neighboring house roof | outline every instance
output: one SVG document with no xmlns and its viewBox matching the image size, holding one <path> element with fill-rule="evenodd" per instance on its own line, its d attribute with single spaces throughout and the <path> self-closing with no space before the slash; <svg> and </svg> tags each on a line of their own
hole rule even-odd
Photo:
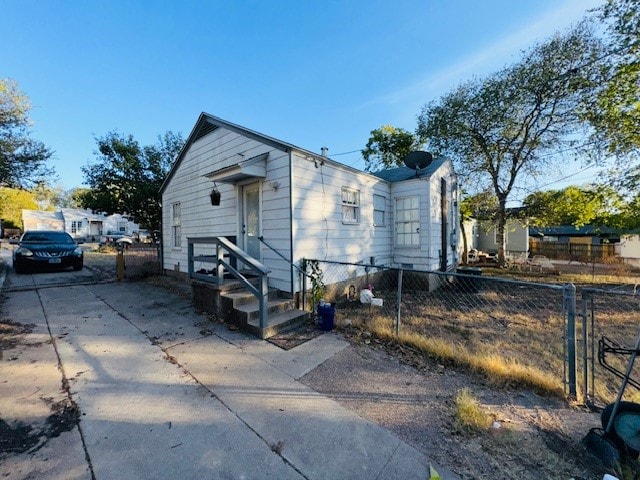
<svg viewBox="0 0 640 480">
<path fill-rule="evenodd" d="M 373 173 L 373 175 L 391 183 L 398 182 L 414 178 L 429 177 L 448 160 L 444 157 L 437 157 L 425 168 L 417 171 L 413 169 L 403 166 Z"/>
<path fill-rule="evenodd" d="M 529 227 L 529 234 L 532 236 L 612 236 L 610 235 L 619 236 L 622 232 L 618 229 L 608 227 L 587 225 L 579 227 L 571 225 L 563 225 L 565 226 L 542 227 Z"/>
<path fill-rule="evenodd" d="M 22 209 L 22 215 L 23 221 L 27 220 L 32 221 L 59 221 L 63 222 L 64 220 L 62 212 L 58 211 L 48 211 L 32 210 Z"/>
<path fill-rule="evenodd" d="M 104 221 L 104 215 L 95 214 L 91 210 L 77 209 L 66 208 L 62 208 L 61 211 L 63 217 L 67 220 L 82 219 L 86 219 L 92 221 Z"/>
</svg>

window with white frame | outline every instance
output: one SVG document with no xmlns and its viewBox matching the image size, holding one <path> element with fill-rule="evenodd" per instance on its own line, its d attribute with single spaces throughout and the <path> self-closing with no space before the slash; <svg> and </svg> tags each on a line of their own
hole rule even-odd
<svg viewBox="0 0 640 480">
<path fill-rule="evenodd" d="M 127 221 L 119 221 L 118 224 L 118 231 L 124 233 L 126 233 L 127 229 Z"/>
<path fill-rule="evenodd" d="M 415 247 L 420 245 L 420 226 L 419 203 L 419 197 L 415 196 L 409 197 L 397 198 L 395 202 L 395 245 L 401 247 Z"/>
<path fill-rule="evenodd" d="M 172 246 L 176 248 L 181 248 L 181 204 L 178 202 L 172 204 Z"/>
<path fill-rule="evenodd" d="M 71 233 L 73 234 L 80 233 L 82 229 L 82 220 L 78 221 L 72 221 L 71 224 Z"/>
<path fill-rule="evenodd" d="M 359 192 L 360 191 L 342 187 L 342 221 L 346 224 L 355 224 L 359 223 L 360 215 L 359 211 L 360 207 L 359 202 Z"/>
<path fill-rule="evenodd" d="M 386 226 L 385 210 L 386 212 L 386 200 L 385 196 L 373 194 L 373 204 L 374 214 L 373 218 L 374 222 L 374 226 Z"/>
</svg>

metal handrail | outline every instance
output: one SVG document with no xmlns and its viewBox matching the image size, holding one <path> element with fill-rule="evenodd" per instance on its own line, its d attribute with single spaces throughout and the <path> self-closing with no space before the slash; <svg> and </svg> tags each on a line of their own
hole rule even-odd
<svg viewBox="0 0 640 480">
<path fill-rule="evenodd" d="M 261 236 L 257 238 L 267 247 L 272 251 L 277 254 L 280 258 L 284 260 L 290 265 L 303 275 L 304 275 L 308 277 L 311 275 L 308 274 L 298 266 L 290 260 L 286 258 L 283 254 L 278 251 L 267 242 L 265 241 L 263 236 Z"/>
<path fill-rule="evenodd" d="M 258 239 L 262 243 L 286 262 L 295 269 L 303 276 L 302 281 L 303 281 L 302 294 L 302 309 L 304 310 L 306 307 L 306 278 L 312 278 L 309 274 L 291 261 L 291 260 L 286 258 L 283 254 L 278 251 L 267 242 L 265 241 L 263 236 L 259 236 Z M 293 292 L 293 284 L 292 286 L 292 294 Z"/>
<path fill-rule="evenodd" d="M 212 283 L 223 284 L 225 270 L 231 274 L 248 290 L 256 297 L 259 303 L 260 319 L 260 328 L 264 330 L 267 326 L 268 275 L 271 271 L 254 258 L 248 255 L 225 237 L 188 237 L 188 269 L 189 277 Z M 248 280 L 236 267 L 238 259 L 257 275 L 259 283 L 257 287 Z M 194 271 L 194 262 L 206 262 L 215 264 L 215 275 L 212 277 L 207 274 L 202 274 Z M 214 244 L 216 251 L 215 255 L 194 255 L 194 244 Z M 224 261 L 225 251 L 230 258 L 230 262 Z"/>
</svg>

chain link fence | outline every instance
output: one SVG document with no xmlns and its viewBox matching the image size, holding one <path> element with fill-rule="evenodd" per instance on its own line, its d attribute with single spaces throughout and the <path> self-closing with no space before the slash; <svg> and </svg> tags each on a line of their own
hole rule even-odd
<svg viewBox="0 0 640 480">
<path fill-rule="evenodd" d="M 579 293 L 581 320 L 578 333 L 580 340 L 578 346 L 580 350 L 583 395 L 586 399 L 587 404 L 595 408 L 601 408 L 605 405 L 614 402 L 621 386 L 637 339 L 640 332 L 640 298 L 634 284 L 614 289 L 583 288 Z M 636 363 L 629 374 L 630 385 L 625 391 L 625 400 L 640 402 L 640 367 Z"/>
<path fill-rule="evenodd" d="M 161 272 L 160 257 L 160 245 L 153 243 L 134 243 L 122 250 L 123 266 L 122 275 L 128 279 L 139 279 L 158 274 Z"/>
<path fill-rule="evenodd" d="M 534 371 L 549 376 L 557 387 L 572 396 L 576 396 L 575 286 L 533 283 L 486 276 L 480 268 L 461 268 L 454 273 L 397 269 L 373 265 L 352 264 L 319 260 L 306 260 L 304 264 L 310 277 L 307 281 L 306 296 L 309 305 L 316 305 L 320 298 L 335 304 L 337 325 L 361 324 L 368 328 L 382 325 L 397 337 L 408 339 L 415 344 L 426 341 L 432 345 L 427 349 L 437 357 L 462 356 L 465 363 L 493 362 L 495 369 L 520 369 L 527 375 Z M 446 350 L 439 356 L 438 348 Z"/>
</svg>

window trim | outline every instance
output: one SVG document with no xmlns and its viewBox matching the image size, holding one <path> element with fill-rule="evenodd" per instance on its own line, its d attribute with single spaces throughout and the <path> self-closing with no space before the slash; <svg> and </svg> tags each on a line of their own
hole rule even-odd
<svg viewBox="0 0 640 480">
<path fill-rule="evenodd" d="M 172 248 L 177 249 L 181 249 L 182 247 L 181 236 L 182 238 L 181 229 L 181 202 L 173 202 L 171 209 L 172 221 L 171 225 L 172 233 Z"/>
<path fill-rule="evenodd" d="M 420 249 L 421 245 L 420 228 L 421 230 L 420 205 L 420 195 L 410 195 L 408 196 L 394 198 L 394 235 L 393 240 L 395 248 Z M 417 199 L 417 209 L 403 209 L 403 211 L 417 211 L 417 220 L 399 221 L 398 208 L 399 201 L 403 201 L 409 199 Z M 408 236 L 409 234 L 413 239 L 413 235 L 417 235 L 417 243 L 404 243 L 402 244 L 398 243 L 398 235 Z M 399 232 L 399 224 L 405 225 L 410 224 L 417 224 L 417 232 Z"/>
<path fill-rule="evenodd" d="M 386 212 L 387 198 L 383 195 L 373 194 L 373 225 L 376 227 L 385 227 L 387 224 L 387 217 Z M 376 220 L 376 212 L 382 212 L 382 222 L 378 223 Z M 382 209 L 376 208 L 376 197 L 381 199 L 382 205 Z"/>
<path fill-rule="evenodd" d="M 71 233 L 74 234 L 80 233 L 82 231 L 83 221 L 81 220 L 75 220 L 71 221 Z"/>
<path fill-rule="evenodd" d="M 342 187 L 341 194 L 342 218 L 342 223 L 349 225 L 356 225 L 360 223 L 360 190 L 347 187 Z M 353 209 L 354 219 L 346 219 L 345 214 L 345 209 L 349 209 L 349 208 Z M 355 194 L 354 201 L 348 201 L 351 200 L 347 197 L 345 201 L 345 194 Z"/>
</svg>

